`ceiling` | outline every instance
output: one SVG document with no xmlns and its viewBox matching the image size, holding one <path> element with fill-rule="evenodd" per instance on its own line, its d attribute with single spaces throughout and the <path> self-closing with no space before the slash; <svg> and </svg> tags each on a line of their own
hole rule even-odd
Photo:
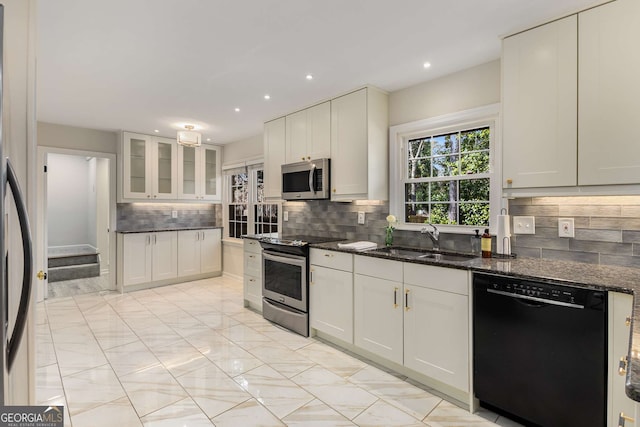
<svg viewBox="0 0 640 427">
<path fill-rule="evenodd" d="M 38 2 L 37 97 L 38 121 L 105 130 L 123 130 L 174 137 L 177 129 L 184 124 L 193 124 L 213 143 L 223 144 L 260 134 L 263 122 L 367 84 L 391 92 L 498 58 L 500 54 L 500 37 L 602 2 L 593 0 L 208 0 L 42 0 Z M 432 65 L 427 70 L 422 66 L 427 61 Z"/>
</svg>

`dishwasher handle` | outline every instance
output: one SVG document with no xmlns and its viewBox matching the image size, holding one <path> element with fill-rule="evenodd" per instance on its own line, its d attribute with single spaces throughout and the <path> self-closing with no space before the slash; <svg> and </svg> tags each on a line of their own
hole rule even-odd
<svg viewBox="0 0 640 427">
<path fill-rule="evenodd" d="M 501 295 L 521 300 L 530 301 L 541 303 L 540 305 L 530 304 L 526 304 L 535 307 L 542 307 L 545 305 L 553 305 L 578 309 L 582 309 L 586 308 L 583 305 L 558 301 L 551 300 L 527 295 L 523 295 L 491 289 L 487 289 L 487 292 L 490 293 Z"/>
</svg>

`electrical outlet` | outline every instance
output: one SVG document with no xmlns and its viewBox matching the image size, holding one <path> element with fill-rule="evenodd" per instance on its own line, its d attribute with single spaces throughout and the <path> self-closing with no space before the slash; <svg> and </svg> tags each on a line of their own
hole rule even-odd
<svg viewBox="0 0 640 427">
<path fill-rule="evenodd" d="M 289 220 L 289 215 L 288 211 L 284 211 L 283 214 L 283 221 L 285 221 L 285 222 Z"/>
<path fill-rule="evenodd" d="M 558 218 L 558 237 L 567 237 L 571 238 L 575 237 L 574 218 Z"/>
<path fill-rule="evenodd" d="M 359 211 L 357 214 L 357 223 L 362 225 L 365 224 L 365 212 Z"/>
<path fill-rule="evenodd" d="M 171 217 L 174 218 L 174 219 L 178 217 L 178 211 L 176 210 L 172 210 L 171 213 Z"/>
<path fill-rule="evenodd" d="M 513 219 L 514 230 L 514 234 L 535 234 L 535 216 L 514 216 Z"/>
</svg>

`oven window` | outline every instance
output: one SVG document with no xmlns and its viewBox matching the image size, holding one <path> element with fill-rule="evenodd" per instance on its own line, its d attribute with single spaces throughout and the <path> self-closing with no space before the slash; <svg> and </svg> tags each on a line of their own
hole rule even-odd
<svg viewBox="0 0 640 427">
<path fill-rule="evenodd" d="M 302 268 L 298 266 L 265 259 L 264 264 L 265 289 L 300 301 L 302 300 L 302 289 L 303 285 Z"/>
</svg>

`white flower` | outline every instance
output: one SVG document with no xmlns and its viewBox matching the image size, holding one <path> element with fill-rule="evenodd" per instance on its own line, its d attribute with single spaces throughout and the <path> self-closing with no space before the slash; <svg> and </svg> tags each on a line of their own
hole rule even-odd
<svg viewBox="0 0 640 427">
<path fill-rule="evenodd" d="M 390 214 L 386 217 L 386 221 L 391 225 L 396 223 L 396 221 L 397 221 L 395 216 L 391 214 Z"/>
</svg>

